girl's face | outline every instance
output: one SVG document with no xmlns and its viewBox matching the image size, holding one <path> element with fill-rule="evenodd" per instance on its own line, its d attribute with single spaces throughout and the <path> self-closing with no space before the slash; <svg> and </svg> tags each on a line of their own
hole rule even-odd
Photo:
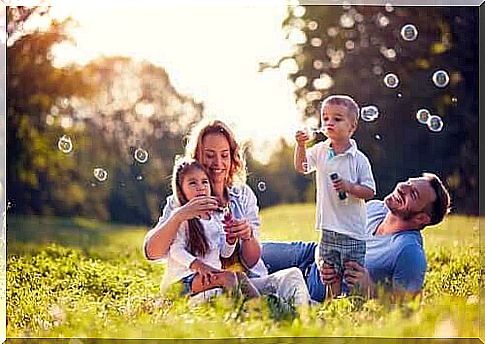
<svg viewBox="0 0 485 344">
<path fill-rule="evenodd" d="M 188 201 L 197 196 L 210 196 L 211 190 L 209 178 L 205 172 L 197 168 L 195 168 L 188 171 L 183 175 L 181 185 L 182 190 L 184 194 Z"/>
<path fill-rule="evenodd" d="M 356 128 L 355 122 L 352 120 L 347 108 L 341 105 L 330 104 L 325 107 L 324 112 L 322 118 L 322 123 L 324 128 L 324 132 L 326 136 L 332 140 L 339 141 L 344 141 L 350 139 L 353 133 Z"/>
<path fill-rule="evenodd" d="M 224 135 L 216 133 L 217 134 L 209 134 L 204 137 L 202 143 L 202 163 L 207 169 L 211 179 L 214 184 L 225 184 L 228 178 L 232 163 L 229 143 Z"/>
</svg>

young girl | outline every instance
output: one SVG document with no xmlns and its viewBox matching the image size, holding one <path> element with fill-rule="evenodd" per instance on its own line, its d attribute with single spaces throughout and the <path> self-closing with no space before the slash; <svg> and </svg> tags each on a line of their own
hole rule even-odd
<svg viewBox="0 0 485 344">
<path fill-rule="evenodd" d="M 204 291 L 216 288 L 222 288 L 226 290 L 230 290 L 240 286 L 243 293 L 249 297 L 256 297 L 260 294 L 245 275 L 246 274 L 221 270 L 221 257 L 230 257 L 234 251 L 235 244 L 229 244 L 226 240 L 222 224 L 222 213 L 208 213 L 201 217 L 189 219 L 183 222 L 179 229 L 176 237 L 169 250 L 168 264 L 161 286 L 162 292 L 175 282 L 181 281 L 183 285 L 183 294 L 195 295 Z M 172 179 L 172 187 L 177 205 L 182 206 L 199 197 L 212 196 L 212 186 L 207 172 L 203 166 L 195 160 L 183 160 L 175 163 Z"/>
</svg>

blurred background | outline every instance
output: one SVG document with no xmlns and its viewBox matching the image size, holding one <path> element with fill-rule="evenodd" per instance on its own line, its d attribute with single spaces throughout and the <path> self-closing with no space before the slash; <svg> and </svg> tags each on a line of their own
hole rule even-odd
<svg viewBox="0 0 485 344">
<path fill-rule="evenodd" d="M 315 131 L 315 142 L 325 138 L 319 133 L 319 103 L 327 94 L 350 94 L 363 109 L 355 139 L 371 161 L 377 185 L 377 198 L 387 194 L 397 181 L 431 170 L 444 179 L 452 192 L 454 213 L 478 215 L 478 7 L 306 6 L 284 2 L 265 5 L 179 5 L 144 7 L 7 7 L 6 25 L 7 71 L 7 206 L 9 214 L 89 217 L 105 221 L 151 225 L 157 220 L 167 195 L 171 194 L 169 178 L 175 155 L 182 154 L 186 135 L 192 125 L 204 117 L 220 118 L 232 126 L 245 146 L 249 174 L 248 181 L 263 208 L 282 203 L 314 202 L 314 177 L 296 175 L 293 166 L 294 131 L 302 127 Z"/>
</svg>

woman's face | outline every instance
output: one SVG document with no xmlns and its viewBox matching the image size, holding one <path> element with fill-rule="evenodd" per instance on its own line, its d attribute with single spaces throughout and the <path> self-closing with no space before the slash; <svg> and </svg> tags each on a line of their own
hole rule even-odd
<svg viewBox="0 0 485 344">
<path fill-rule="evenodd" d="M 222 183 L 225 184 L 228 178 L 231 167 L 231 155 L 229 143 L 224 135 L 216 133 L 217 134 L 207 134 L 202 141 L 202 159 L 201 163 L 207 168 L 211 179 L 214 184 L 218 184 Z"/>
</svg>

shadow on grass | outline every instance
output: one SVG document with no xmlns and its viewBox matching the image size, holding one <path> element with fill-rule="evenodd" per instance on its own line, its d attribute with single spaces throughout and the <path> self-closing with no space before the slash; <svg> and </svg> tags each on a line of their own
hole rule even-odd
<svg viewBox="0 0 485 344">
<path fill-rule="evenodd" d="M 7 255 L 24 254 L 52 244 L 56 244 L 67 247 L 79 248 L 84 251 L 87 251 L 97 247 L 103 247 L 109 245 L 113 237 L 119 233 L 134 229 L 134 227 L 122 225 L 105 223 L 94 220 L 82 218 L 66 218 L 35 216 L 8 216 L 7 221 Z"/>
</svg>

